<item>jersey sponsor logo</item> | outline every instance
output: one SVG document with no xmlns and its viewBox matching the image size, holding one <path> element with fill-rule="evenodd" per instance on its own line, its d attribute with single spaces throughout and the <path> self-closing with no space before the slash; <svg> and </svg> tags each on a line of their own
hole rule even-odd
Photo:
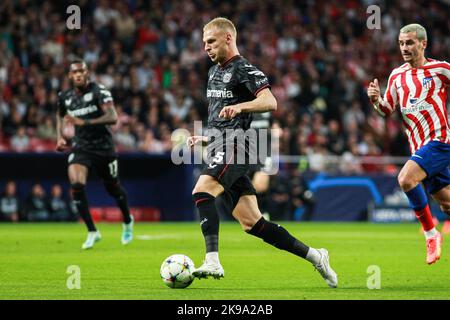
<svg viewBox="0 0 450 320">
<path fill-rule="evenodd" d="M 422 83 L 423 87 L 429 89 L 431 88 L 431 85 L 432 77 L 425 77 L 424 79 L 423 77 Z"/>
<path fill-rule="evenodd" d="M 83 98 L 85 102 L 88 102 L 92 100 L 93 96 L 93 95 L 92 93 L 88 93 L 84 95 Z"/>
<path fill-rule="evenodd" d="M 233 98 L 233 92 L 229 90 L 225 89 L 221 90 L 212 90 L 208 89 L 207 92 L 207 98 Z"/>
<path fill-rule="evenodd" d="M 68 110 L 69 115 L 75 117 L 77 117 L 92 113 L 97 111 L 98 109 L 96 105 L 90 105 L 87 107 L 76 110 Z"/>
<path fill-rule="evenodd" d="M 433 107 L 433 106 L 427 103 L 423 103 L 423 102 L 411 106 L 411 107 L 405 109 L 404 112 L 405 114 L 416 113 L 429 109 L 432 109 Z"/>
<path fill-rule="evenodd" d="M 232 73 L 225 73 L 223 77 L 223 82 L 225 83 L 229 83 L 231 79 L 232 75 Z"/>
</svg>

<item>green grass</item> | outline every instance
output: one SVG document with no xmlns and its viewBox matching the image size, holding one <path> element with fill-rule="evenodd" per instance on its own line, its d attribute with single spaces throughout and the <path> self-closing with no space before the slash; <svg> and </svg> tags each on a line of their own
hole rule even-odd
<svg viewBox="0 0 450 320">
<path fill-rule="evenodd" d="M 429 266 L 425 263 L 425 242 L 416 224 L 393 225 L 318 223 L 282 223 L 288 230 L 306 243 L 316 248 L 325 247 L 330 251 L 331 263 L 339 276 L 339 289 L 330 289 L 310 264 L 289 253 L 278 250 L 243 232 L 237 223 L 222 223 L 220 238 L 221 261 L 226 273 L 224 279 L 218 280 L 210 279 L 196 280 L 186 289 L 170 289 L 165 286 L 159 277 L 159 268 L 165 257 L 175 253 L 187 254 L 198 266 L 202 262 L 204 251 L 203 240 L 198 223 L 142 223 L 135 226 L 135 236 L 151 236 L 145 240 L 137 238 L 126 248 L 120 244 L 121 224 L 98 224 L 103 237 L 93 250 L 83 252 L 80 248 L 85 236 L 85 228 L 80 224 L 0 224 L 0 299 L 199 299 L 293 299 L 297 300 L 310 299 L 450 299 L 450 272 L 448 244 L 444 241 L 443 256 L 437 264 Z M 66 272 L 69 265 L 78 265 L 81 271 L 81 290 L 69 290 L 65 284 L 69 276 Z M 372 265 L 380 266 L 381 273 L 381 290 L 371 290 L 367 289 L 367 268 Z"/>
</svg>

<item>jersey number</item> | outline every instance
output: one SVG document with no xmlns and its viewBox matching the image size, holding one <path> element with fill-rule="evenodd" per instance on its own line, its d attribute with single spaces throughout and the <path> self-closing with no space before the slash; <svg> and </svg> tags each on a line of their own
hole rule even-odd
<svg viewBox="0 0 450 320">
<path fill-rule="evenodd" d="M 114 178 L 116 178 L 118 174 L 118 164 L 117 160 L 112 161 L 114 162 L 109 163 L 109 165 L 110 175 Z"/>
<path fill-rule="evenodd" d="M 225 154 L 225 152 L 217 152 L 217 153 L 212 160 L 213 163 L 217 163 L 214 165 L 211 163 L 209 164 L 209 168 L 213 168 L 217 166 L 217 164 L 222 162 L 223 161 L 223 157 Z"/>
</svg>

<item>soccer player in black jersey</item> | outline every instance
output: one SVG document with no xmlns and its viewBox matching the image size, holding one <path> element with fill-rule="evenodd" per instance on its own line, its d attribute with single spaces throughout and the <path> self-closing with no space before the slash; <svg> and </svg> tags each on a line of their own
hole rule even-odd
<svg viewBox="0 0 450 320">
<path fill-rule="evenodd" d="M 235 159 L 243 149 L 248 156 L 251 143 L 242 142 L 238 135 L 242 135 L 242 130 L 248 130 L 252 119 L 252 114 L 276 110 L 277 106 L 276 98 L 272 95 L 267 77 L 259 70 L 240 55 L 236 43 L 236 29 L 230 20 L 220 17 L 212 20 L 204 26 L 203 33 L 204 50 L 215 64 L 208 72 L 207 97 L 209 103 L 208 114 L 208 132 L 208 136 L 194 136 L 189 138 L 187 142 L 190 147 L 198 143 L 208 143 L 208 160 L 193 190 L 193 200 L 200 213 L 200 223 L 206 246 L 206 257 L 204 263 L 192 273 L 199 278 L 211 277 L 220 278 L 224 276 L 224 270 L 219 261 L 218 250 L 219 219 L 215 201 L 219 195 L 227 196 L 234 217 L 239 221 L 244 231 L 261 239 L 277 248 L 288 251 L 312 263 L 330 287 L 337 287 L 337 275 L 330 266 L 328 250 L 309 247 L 294 237 L 283 227 L 264 219 L 258 207 L 254 188 L 247 174 L 249 162 L 241 163 Z M 231 129 L 235 130 L 236 136 L 225 134 Z M 225 140 L 217 136 L 217 130 L 225 135 Z"/>
<path fill-rule="evenodd" d="M 69 152 L 68 163 L 68 173 L 74 202 L 81 217 L 87 226 L 88 234 L 86 241 L 82 245 L 82 249 L 91 249 L 95 243 L 101 239 L 100 233 L 96 228 L 90 214 L 85 188 L 89 172 L 93 170 L 102 180 L 107 191 L 116 201 L 123 215 L 123 221 L 122 244 L 127 244 L 133 239 L 133 218 L 130 214 L 126 193 L 120 183 L 118 173 L 118 159 L 111 134 L 107 126 L 117 123 L 117 115 L 111 94 L 104 86 L 89 81 L 89 73 L 86 63 L 81 60 L 71 62 L 68 76 L 72 84 L 72 88 L 58 94 L 57 127 L 57 150 L 63 152 Z M 70 144 L 63 135 L 62 131 L 65 124 L 75 126 L 75 134 Z"/>
</svg>

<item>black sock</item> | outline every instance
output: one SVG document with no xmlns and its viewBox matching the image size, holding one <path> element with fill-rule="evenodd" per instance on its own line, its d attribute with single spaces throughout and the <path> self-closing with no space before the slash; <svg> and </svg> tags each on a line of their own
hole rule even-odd
<svg viewBox="0 0 450 320">
<path fill-rule="evenodd" d="M 281 226 L 265 220 L 262 216 L 248 233 L 260 238 L 279 249 L 285 250 L 303 258 L 306 258 L 307 252 L 308 254 L 309 247 L 294 237 L 285 229 Z"/>
<path fill-rule="evenodd" d="M 195 204 L 199 211 L 200 219 L 200 224 L 205 241 L 206 249 L 206 253 L 211 252 L 218 252 L 218 245 L 219 223 L 219 218 L 215 203 L 215 197 L 208 193 L 200 192 L 193 195 L 193 200 Z"/>
<path fill-rule="evenodd" d="M 113 181 L 115 182 L 105 182 L 104 184 L 107 191 L 116 201 L 117 205 L 120 209 L 122 213 L 123 217 L 123 221 L 125 224 L 129 224 L 131 222 L 131 218 L 130 213 L 128 202 L 127 195 L 125 191 L 118 181 Z"/>
<path fill-rule="evenodd" d="M 93 221 L 90 213 L 84 185 L 79 183 L 76 183 L 71 186 L 72 190 L 73 200 L 78 212 L 86 225 L 89 232 L 97 231 Z"/>
</svg>

